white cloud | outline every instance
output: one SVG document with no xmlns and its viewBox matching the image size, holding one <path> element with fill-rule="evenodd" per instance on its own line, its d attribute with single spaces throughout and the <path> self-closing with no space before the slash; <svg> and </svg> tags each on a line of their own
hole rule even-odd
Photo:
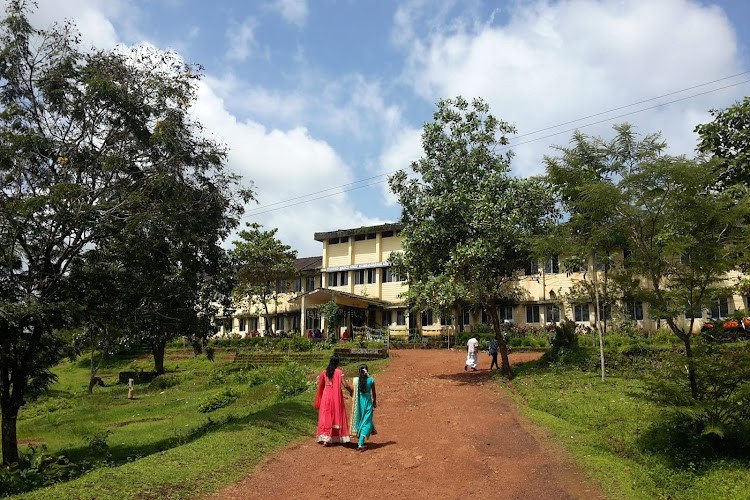
<svg viewBox="0 0 750 500">
<path fill-rule="evenodd" d="M 508 21 L 496 26 L 494 14 L 490 21 L 454 20 L 422 35 L 419 28 L 431 24 L 418 16 L 427 14 L 413 4 L 407 9 L 401 9 L 393 22 L 400 33 L 412 33 L 412 39 L 393 38 L 406 52 L 408 61 L 403 80 L 412 82 L 415 93 L 432 102 L 443 97 L 482 97 L 489 102 L 493 114 L 517 125 L 521 134 L 663 94 L 742 71 L 735 34 L 726 16 L 719 8 L 685 0 L 663 0 L 656 2 L 641 0 L 566 0 L 558 2 L 539 1 L 532 4 L 518 3 L 510 8 Z M 741 88 L 711 94 L 615 120 L 633 122 L 643 134 L 663 130 L 672 150 L 690 155 L 695 147 L 694 126 L 705 118 L 708 108 L 726 106 L 742 95 Z M 543 171 L 542 155 L 552 153 L 548 145 L 566 143 L 572 134 L 567 132 L 558 136 L 515 147 L 514 170 L 522 176 Z M 608 136 L 609 123 L 581 130 Z M 600 117 L 561 128 L 566 129 L 606 118 Z M 521 138 L 510 143 L 524 142 L 547 133 Z M 649 106 L 642 105 L 615 113 L 619 114 Z M 648 105 L 685 96 L 689 92 Z"/>
<path fill-rule="evenodd" d="M 380 171 L 384 174 L 391 174 L 398 170 L 408 168 L 411 163 L 420 158 L 423 154 L 421 139 L 422 130 L 408 127 L 404 127 L 397 132 L 380 156 Z M 392 207 L 398 203 L 398 199 L 391 191 L 389 185 L 385 182 L 382 192 L 385 204 Z"/>
<path fill-rule="evenodd" d="M 46 28 L 57 22 L 67 19 L 73 20 L 81 34 L 83 48 L 95 47 L 103 49 L 112 48 L 122 41 L 110 19 L 117 19 L 125 26 L 134 25 L 133 19 L 137 15 L 137 11 L 124 0 L 114 0 L 103 3 L 95 0 L 68 0 L 62 4 L 57 0 L 38 0 L 38 9 L 31 11 L 31 21 L 36 27 Z"/>
<path fill-rule="evenodd" d="M 249 18 L 240 24 L 232 24 L 228 29 L 226 34 L 229 46 L 226 52 L 225 57 L 230 60 L 245 61 L 251 55 L 252 49 L 256 44 L 254 32 L 255 28 L 255 22 L 254 18 Z"/>
<path fill-rule="evenodd" d="M 321 245 L 313 239 L 313 232 L 352 227 L 381 222 L 365 216 L 353 207 L 354 203 L 341 187 L 330 191 L 331 186 L 339 186 L 352 180 L 351 170 L 328 143 L 311 136 L 307 129 L 299 127 L 288 130 L 268 129 L 259 123 L 250 120 L 240 121 L 227 110 L 223 101 L 207 83 L 200 84 L 194 115 L 203 125 L 230 148 L 229 168 L 254 182 L 260 207 L 249 206 L 246 221 L 260 222 L 267 227 L 279 227 L 279 238 L 300 251 L 300 255 L 318 255 L 321 251 Z M 297 204 L 310 198 L 297 199 L 310 193 L 319 193 L 313 201 Z M 296 204 L 288 208 L 280 208 L 289 204 Z"/>
<path fill-rule="evenodd" d="M 308 15 L 308 9 L 307 0 L 276 0 L 273 4 L 273 8 L 279 12 L 286 21 L 299 27 L 304 26 Z"/>
</svg>

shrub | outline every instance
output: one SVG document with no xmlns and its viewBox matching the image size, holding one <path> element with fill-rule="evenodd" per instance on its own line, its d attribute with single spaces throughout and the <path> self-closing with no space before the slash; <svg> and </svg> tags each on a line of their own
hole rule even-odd
<svg viewBox="0 0 750 500">
<path fill-rule="evenodd" d="M 215 348 L 212 346 L 208 346 L 205 348 L 205 352 L 206 358 L 210 361 L 214 361 L 215 352 Z"/>
<path fill-rule="evenodd" d="M 656 367 L 647 379 L 647 389 L 650 397 L 664 406 L 666 418 L 684 428 L 692 429 L 694 436 L 704 441 L 715 450 L 734 449 L 750 452 L 750 352 L 744 346 L 706 344 L 695 347 L 694 360 L 698 391 L 698 396 L 695 400 L 691 395 L 686 368 L 686 358 L 680 352 L 673 352 Z"/>
<path fill-rule="evenodd" d="M 168 373 L 159 376 L 150 382 L 149 387 L 150 389 L 159 390 L 163 390 L 179 385 L 182 381 L 182 376 L 178 374 L 174 373 Z"/>
<path fill-rule="evenodd" d="M 212 412 L 230 405 L 236 401 L 240 396 L 231 389 L 226 389 L 207 398 L 200 403 L 198 410 L 203 413 Z"/>
<path fill-rule="evenodd" d="M 97 455 L 110 457 L 108 439 L 111 434 L 110 430 L 96 431 L 90 435 L 84 435 L 83 439 L 92 451 Z"/>
<path fill-rule="evenodd" d="M 567 319 L 555 326 L 554 332 L 554 336 L 551 343 L 553 348 L 575 348 L 578 344 L 578 338 L 576 332 L 576 325 L 572 320 Z"/>
<path fill-rule="evenodd" d="M 295 362 L 288 362 L 273 377 L 273 381 L 282 397 L 291 397 L 303 393 L 314 385 L 313 381 L 308 377 L 309 373 L 305 367 Z"/>
</svg>

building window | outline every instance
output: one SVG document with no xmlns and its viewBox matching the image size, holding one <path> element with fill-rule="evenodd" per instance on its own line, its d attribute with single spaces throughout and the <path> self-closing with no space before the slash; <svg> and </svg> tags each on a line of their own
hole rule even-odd
<svg viewBox="0 0 750 500">
<path fill-rule="evenodd" d="M 577 322 L 586 322 L 590 321 L 589 304 L 585 303 L 586 304 L 577 304 L 573 305 L 574 319 Z"/>
<path fill-rule="evenodd" d="M 480 320 L 480 324 L 485 325 L 489 325 L 491 322 L 488 312 L 483 308 L 481 309 Z"/>
<path fill-rule="evenodd" d="M 280 293 L 284 293 L 286 292 L 288 288 L 288 284 L 286 280 L 281 280 L 278 282 L 278 286 L 277 291 Z"/>
<path fill-rule="evenodd" d="M 447 316 L 443 314 L 441 314 L 440 317 L 440 325 L 443 326 L 447 326 L 450 324 Z"/>
<path fill-rule="evenodd" d="M 691 260 L 691 258 L 689 254 L 687 253 L 682 253 L 680 257 L 680 264 L 685 265 L 686 265 L 690 264 Z"/>
<path fill-rule="evenodd" d="M 610 304 L 606 304 L 602 306 L 602 313 L 605 320 L 610 320 L 612 319 L 611 310 L 611 306 Z"/>
<path fill-rule="evenodd" d="M 392 311 L 388 310 L 382 312 L 382 320 L 383 324 L 387 326 L 392 324 Z"/>
<path fill-rule="evenodd" d="M 701 307 L 693 307 L 689 304 L 688 303 L 685 307 L 685 318 L 688 319 L 694 319 L 696 318 L 701 319 L 702 317 L 702 312 L 700 308 Z"/>
<path fill-rule="evenodd" d="M 296 278 L 293 283 L 293 290 L 296 292 L 300 292 L 302 289 L 302 279 L 300 278 Z"/>
<path fill-rule="evenodd" d="M 314 276 L 310 276 L 305 278 L 305 291 L 307 292 L 311 291 L 315 289 L 315 278 Z"/>
<path fill-rule="evenodd" d="M 338 244 L 340 242 L 339 238 L 331 238 L 328 240 L 328 244 Z"/>
<path fill-rule="evenodd" d="M 596 263 L 596 267 L 598 271 L 602 271 L 607 272 L 609 271 L 611 266 L 610 259 L 610 255 L 603 255 L 595 254 Z"/>
<path fill-rule="evenodd" d="M 370 240 L 371 239 L 376 239 L 376 233 L 369 233 L 366 235 L 366 239 Z"/>
<path fill-rule="evenodd" d="M 726 318 L 729 314 L 729 303 L 727 297 L 720 297 L 711 301 L 711 318 Z"/>
<path fill-rule="evenodd" d="M 246 322 L 245 318 L 240 318 L 239 323 L 239 331 L 241 332 L 245 332 L 246 330 Z"/>
<path fill-rule="evenodd" d="M 637 321 L 644 319 L 643 308 L 643 302 L 626 302 L 627 313 L 631 320 Z"/>
<path fill-rule="evenodd" d="M 421 317 L 421 323 L 423 327 L 427 326 L 431 326 L 433 323 L 433 315 L 432 310 L 427 310 L 422 312 Z"/>
<path fill-rule="evenodd" d="M 334 272 L 331 272 L 327 273 L 327 286 L 331 287 L 334 286 L 338 286 L 338 273 Z"/>
<path fill-rule="evenodd" d="M 540 311 L 538 305 L 526 305 L 526 323 L 540 323 Z"/>
<path fill-rule="evenodd" d="M 405 310 L 401 309 L 396 311 L 396 324 L 400 326 L 406 325 L 406 317 Z"/>
<path fill-rule="evenodd" d="M 382 238 L 389 237 L 393 237 L 394 233 L 393 231 L 386 231 L 382 232 Z"/>
<path fill-rule="evenodd" d="M 531 259 L 531 260 L 527 262 L 525 269 L 525 275 L 535 275 L 539 273 L 538 261 L 535 259 Z"/>
<path fill-rule="evenodd" d="M 500 321 L 507 322 L 513 322 L 513 306 L 508 305 L 498 307 L 498 313 Z"/>
<path fill-rule="evenodd" d="M 354 236 L 354 240 L 357 241 L 362 241 L 366 239 L 366 234 L 358 234 Z"/>
<path fill-rule="evenodd" d="M 347 271 L 343 271 L 339 272 L 339 280 L 340 286 L 344 286 L 348 285 L 349 272 Z"/>
<path fill-rule="evenodd" d="M 354 271 L 354 280 L 355 285 L 368 284 L 372 284 L 376 282 L 377 268 L 371 268 L 369 269 L 362 269 Z"/>
<path fill-rule="evenodd" d="M 386 267 L 382 269 L 382 283 L 393 282 L 399 282 L 404 281 L 394 272 L 392 267 Z"/>
<path fill-rule="evenodd" d="M 469 308 L 464 308 L 462 311 L 462 324 L 465 325 L 469 325 L 470 323 L 470 312 Z"/>
<path fill-rule="evenodd" d="M 545 261 L 544 270 L 545 274 L 552 274 L 559 273 L 559 255 L 554 255 Z"/>
<path fill-rule="evenodd" d="M 560 321 L 560 311 L 558 307 L 553 304 L 547 304 L 545 310 L 545 318 L 546 322 L 551 323 L 556 323 Z"/>
<path fill-rule="evenodd" d="M 360 285 L 364 283 L 364 271 L 366 270 L 356 270 L 353 272 L 354 276 L 354 284 L 356 285 Z"/>
<path fill-rule="evenodd" d="M 291 316 L 291 324 L 290 329 L 295 330 L 299 331 L 301 327 L 301 319 L 299 315 L 293 315 L 295 316 Z"/>
<path fill-rule="evenodd" d="M 276 319 L 276 331 L 283 331 L 285 326 L 284 316 L 278 316 Z"/>
</svg>

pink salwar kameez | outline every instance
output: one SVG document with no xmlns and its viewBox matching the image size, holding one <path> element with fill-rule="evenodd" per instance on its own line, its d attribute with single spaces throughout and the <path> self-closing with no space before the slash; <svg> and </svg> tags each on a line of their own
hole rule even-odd
<svg viewBox="0 0 750 500">
<path fill-rule="evenodd" d="M 324 369 L 318 377 L 318 384 L 314 407 L 319 410 L 317 433 L 317 441 L 323 443 L 349 443 L 350 437 L 346 407 L 342 391 L 343 371 L 337 368 L 334 372 L 332 379 L 328 378 Z"/>
</svg>

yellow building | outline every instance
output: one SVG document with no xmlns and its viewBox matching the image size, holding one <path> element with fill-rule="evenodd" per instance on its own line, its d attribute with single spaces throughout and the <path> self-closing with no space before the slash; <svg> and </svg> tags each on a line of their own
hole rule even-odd
<svg viewBox="0 0 750 500">
<path fill-rule="evenodd" d="M 276 297 L 268 306 L 268 316 L 264 307 L 246 302 L 237 306 L 230 325 L 223 326 L 221 334 L 237 334 L 244 336 L 269 331 L 275 334 L 292 332 L 310 335 L 317 329 L 325 330 L 324 318 L 320 318 L 317 308 L 333 299 L 344 314 L 339 336 L 365 326 L 386 331 L 392 336 L 438 336 L 459 331 L 469 331 L 490 323 L 489 315 L 480 306 L 468 306 L 455 310 L 450 317 L 435 314 L 431 311 L 409 312 L 401 295 L 408 285 L 392 271 L 388 261 L 390 254 L 401 250 L 400 223 L 375 226 L 316 233 L 313 238 L 322 243 L 322 256 L 298 259 L 296 264 L 301 276 L 289 283 L 279 283 Z M 583 327 L 593 327 L 596 313 L 593 301 L 576 303 L 571 300 L 571 289 L 577 283 L 594 278 L 591 264 L 565 270 L 559 255 L 545 261 L 530 262 L 518 279 L 524 294 L 517 302 L 500 305 L 498 312 L 501 320 L 519 325 L 541 326 L 568 318 Z M 648 303 L 620 301 L 615 307 L 602 309 L 602 318 L 631 322 L 644 330 L 652 331 L 667 325 L 650 317 Z M 695 328 L 699 329 L 705 319 L 726 317 L 737 310 L 748 309 L 750 297 L 734 295 L 717 298 L 710 311 L 697 311 Z M 737 283 L 742 276 L 738 272 L 727 276 L 727 284 Z M 600 264 L 597 274 L 599 280 L 605 280 L 605 269 Z M 611 256 L 612 262 L 623 261 L 621 254 Z"/>
</svg>

